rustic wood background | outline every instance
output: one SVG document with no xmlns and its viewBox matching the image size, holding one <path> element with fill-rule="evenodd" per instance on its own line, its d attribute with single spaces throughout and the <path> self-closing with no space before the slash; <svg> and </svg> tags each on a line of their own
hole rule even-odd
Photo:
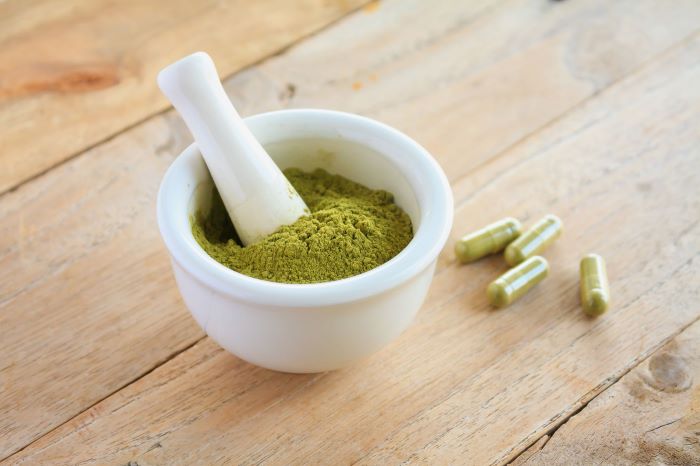
<svg viewBox="0 0 700 466">
<path fill-rule="evenodd" d="M 0 457 L 7 464 L 189 464 L 194 463 L 291 464 L 700 464 L 700 3 L 696 0 L 526 0 L 420 1 L 307 0 L 207 1 L 6 0 L 0 3 Z M 292 106 L 333 108 L 375 117 L 406 132 L 432 151 L 450 177 L 456 201 L 454 237 L 509 214 L 529 223 L 549 211 L 563 217 L 566 233 L 548 253 L 552 276 L 512 308 L 492 312 L 484 296 L 487 283 L 507 268 L 499 257 L 464 267 L 454 262 L 451 241 L 443 253 L 430 294 L 414 325 L 391 346 L 346 370 L 314 375 L 289 375 L 256 368 L 223 351 L 203 334 L 180 301 L 155 221 L 155 195 L 162 173 L 192 138 L 156 88 L 155 73 L 168 62 L 201 48 L 212 54 L 231 97 L 243 115 Z M 584 317 L 578 303 L 578 260 L 592 250 L 607 258 L 614 303 L 610 312 L 598 320 Z"/>
</svg>

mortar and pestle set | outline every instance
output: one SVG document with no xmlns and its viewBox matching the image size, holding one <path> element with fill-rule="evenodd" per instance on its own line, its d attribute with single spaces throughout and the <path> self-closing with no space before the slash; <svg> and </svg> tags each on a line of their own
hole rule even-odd
<svg viewBox="0 0 700 466">
<path fill-rule="evenodd" d="M 306 109 L 275 111 L 241 119 L 222 88 L 214 64 L 207 54 L 198 52 L 164 68 L 158 76 L 158 84 L 184 120 L 196 140 L 174 160 L 162 179 L 157 202 L 158 226 L 170 255 L 176 281 L 184 302 L 202 329 L 223 348 L 250 363 L 283 372 L 310 373 L 338 369 L 373 353 L 400 335 L 409 325 L 425 299 L 441 251 L 451 230 L 454 209 L 450 186 L 441 168 L 426 150 L 403 133 L 371 119 L 337 111 Z M 293 166 L 307 171 L 322 168 L 369 187 L 393 193 L 396 204 L 411 217 L 415 237 L 399 254 L 377 268 L 342 280 L 309 284 L 285 284 L 253 278 L 220 265 L 199 246 L 192 234 L 191 218 L 197 211 L 206 211 L 211 201 L 212 183 L 216 186 L 243 245 L 251 244 L 308 213 L 306 205 L 280 171 Z"/>
</svg>

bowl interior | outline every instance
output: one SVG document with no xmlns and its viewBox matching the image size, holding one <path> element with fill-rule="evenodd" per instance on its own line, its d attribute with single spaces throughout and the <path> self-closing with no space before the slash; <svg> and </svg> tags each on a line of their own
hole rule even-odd
<svg viewBox="0 0 700 466">
<path fill-rule="evenodd" d="M 307 171 L 322 168 L 333 174 L 338 174 L 372 189 L 382 189 L 394 194 L 395 201 L 411 218 L 414 234 L 421 222 L 421 210 L 413 189 L 401 171 L 388 159 L 373 149 L 356 142 L 342 139 L 316 138 L 300 138 L 273 142 L 264 145 L 265 149 L 281 169 L 294 167 Z M 213 181 L 207 171 L 204 179 L 200 180 L 188 204 L 188 214 L 191 215 L 198 211 L 205 212 L 209 211 Z"/>
<path fill-rule="evenodd" d="M 164 176 L 158 196 L 158 221 L 161 233 L 174 262 L 212 290 L 245 301 L 289 307 L 324 306 L 361 300 L 384 292 L 400 285 L 433 265 L 451 230 L 453 204 L 450 186 L 442 170 L 426 150 L 402 133 L 381 123 L 356 115 L 324 110 L 301 109 L 272 112 L 246 118 L 246 123 L 256 137 L 282 168 L 295 167 L 305 170 L 323 168 L 375 189 L 383 189 L 393 193 L 397 204 L 407 212 L 413 222 L 414 238 L 399 254 L 384 264 L 367 272 L 337 281 L 308 284 L 284 284 L 256 279 L 231 270 L 210 258 L 195 241 L 191 231 L 190 216 L 198 210 L 207 211 L 210 204 L 212 180 L 202 157 L 193 143 L 173 163 Z"/>
</svg>

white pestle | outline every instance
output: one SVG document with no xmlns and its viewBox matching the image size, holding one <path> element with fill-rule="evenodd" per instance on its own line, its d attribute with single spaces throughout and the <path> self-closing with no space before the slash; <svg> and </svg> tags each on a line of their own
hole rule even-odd
<svg viewBox="0 0 700 466">
<path fill-rule="evenodd" d="M 162 69 L 158 76 L 159 87 L 180 114 L 193 136 L 210 172 L 228 213 L 243 244 L 249 245 L 278 230 L 281 226 L 293 223 L 300 217 L 309 213 L 307 206 L 240 117 L 223 89 L 213 62 L 205 52 L 196 52 Z"/>
</svg>

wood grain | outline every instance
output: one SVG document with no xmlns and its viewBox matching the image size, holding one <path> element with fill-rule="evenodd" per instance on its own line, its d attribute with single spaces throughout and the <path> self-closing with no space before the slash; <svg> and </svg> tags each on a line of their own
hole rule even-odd
<svg viewBox="0 0 700 466">
<path fill-rule="evenodd" d="M 697 28 L 700 23 L 700 4 L 693 0 L 675 2 L 673 10 L 656 1 L 575 1 L 562 3 L 527 0 L 500 2 L 481 0 L 467 2 L 432 2 L 406 1 L 399 5 L 387 1 L 374 15 L 355 15 L 283 56 L 243 73 L 256 82 L 241 88 L 242 78 L 233 81 L 229 89 L 234 95 L 260 102 L 263 109 L 279 107 L 277 97 L 291 85 L 295 90 L 287 105 L 291 107 L 323 106 L 365 114 L 388 122 L 411 135 L 437 156 L 452 182 L 497 156 L 501 152 L 626 75 Z"/>
<path fill-rule="evenodd" d="M 699 318 L 697 280 L 700 245 L 700 198 L 689 195 L 700 182 L 698 140 L 700 124 L 700 89 L 691 84 L 700 79 L 700 39 L 695 37 L 607 90 L 462 179 L 454 186 L 458 201 L 455 231 L 464 231 L 505 215 L 514 215 L 528 222 L 549 211 L 562 215 L 568 233 L 547 253 L 553 272 L 550 279 L 512 308 L 499 312 L 489 311 L 483 289 L 505 266 L 498 257 L 464 268 L 444 259 L 428 301 L 413 327 L 391 347 L 347 370 L 308 376 L 280 374 L 255 368 L 223 352 L 206 339 L 50 433 L 9 459 L 9 463 L 76 462 L 160 464 L 177 462 L 300 463 L 341 463 L 382 464 L 398 462 L 487 464 L 508 461 L 587 402 L 688 325 Z M 148 176 L 168 162 L 148 154 L 161 144 L 162 159 L 182 145 L 177 120 L 165 117 L 152 120 L 108 144 L 101 153 L 77 160 L 13 193 L 41 205 L 42 193 L 70 173 L 96 173 L 111 163 L 112 144 L 135 144 L 129 158 L 144 163 L 123 177 Z M 40 304 L 66 273 L 80 284 L 115 258 L 154 254 L 149 273 L 168 274 L 164 258 L 155 245 L 155 232 L 137 247 L 112 238 L 85 257 L 82 267 L 67 267 L 5 304 L 19 310 Z M 607 258 L 615 306 L 603 319 L 590 320 L 581 313 L 576 292 L 578 258 L 593 249 Z M 171 283 L 145 283 L 152 279 L 133 264 L 118 269 L 147 290 L 129 302 L 146 302 L 160 310 L 173 305 Z M 101 286 L 83 305 L 90 310 L 98 296 L 111 298 L 103 309 L 119 323 L 122 316 L 112 309 L 127 290 L 117 283 L 113 291 Z M 235 78 L 253 86 L 267 64 Z M 126 357 L 132 348 L 107 335 L 97 341 L 120 347 Z M 116 237 L 134 237 L 135 225 L 127 225 Z M 305 54 L 306 44 L 289 52 L 295 59 Z M 167 123 L 172 125 L 173 141 L 163 141 Z M 321 38 L 313 38 L 307 46 L 314 50 Z M 105 190 L 123 182 L 118 175 Z M 136 225 L 144 221 L 135 208 Z M 174 322 L 186 317 L 180 308 Z"/>
<path fill-rule="evenodd" d="M 362 4 L 364 0 L 228 1 L 139 1 L 75 0 L 56 2 L 48 0 L 25 1 L 11 0 L 0 3 L 0 148 L 0 193 L 167 107 L 155 84 L 156 72 L 171 61 L 198 50 L 206 50 L 212 55 L 222 76 L 226 76 L 321 28 Z"/>
<path fill-rule="evenodd" d="M 458 204 L 455 235 L 507 214 L 529 221 L 550 210 L 561 214 L 579 247 L 555 247 L 550 256 L 561 272 L 548 281 L 549 294 L 532 294 L 511 311 L 488 313 L 482 288 L 505 267 L 497 258 L 471 267 L 455 267 L 448 247 L 427 303 L 413 328 L 396 344 L 355 368 L 319 376 L 287 376 L 253 368 L 224 353 L 205 339 L 179 300 L 154 220 L 154 196 L 163 171 L 190 138 L 173 113 L 156 116 L 0 198 L 0 325 L 5 350 L 0 356 L 0 454 L 9 455 L 87 408 L 85 412 L 10 460 L 77 462 L 79 455 L 102 463 L 157 456 L 157 463 L 193 458 L 216 461 L 229 455 L 282 462 L 287 453 L 298 458 L 360 459 L 369 462 L 420 455 L 438 459 L 439 438 L 462 433 L 466 438 L 451 441 L 445 455 L 477 450 L 472 462 L 500 461 L 514 456 L 617 374 L 698 315 L 683 292 L 669 316 L 655 307 L 657 297 L 674 292 L 660 282 L 697 250 L 694 228 L 682 234 L 698 203 L 688 198 L 666 212 L 659 206 L 684 198 L 693 185 L 697 152 L 673 158 L 692 141 L 697 108 L 690 70 L 697 65 L 697 44 L 677 46 L 673 54 L 633 79 L 618 83 L 610 93 L 602 90 L 689 36 L 697 28 L 700 5 L 689 0 L 669 9 L 653 1 L 544 3 L 514 0 L 507 2 L 382 2 L 375 10 L 358 12 L 280 56 L 237 74 L 225 85 L 244 114 L 288 106 L 336 107 L 378 117 L 405 130 L 429 147 L 451 175 Z M 609 327 L 587 321 L 578 313 L 573 281 L 578 249 L 596 248 L 612 261 L 620 289 L 613 289 L 621 303 L 639 303 L 661 322 L 653 332 L 649 320 L 640 320 L 644 342 L 621 340 L 599 367 L 584 367 L 580 376 L 570 375 L 576 354 L 626 333 L 635 304 L 614 316 Z M 631 253 L 662 243 L 669 234 L 682 238 L 679 246 L 659 254 L 657 263 Z M 521 394 L 506 390 L 522 366 L 533 370 L 522 389 L 531 403 L 515 406 Z M 645 210 L 623 223 L 618 212 L 633 209 L 642 198 Z M 693 262 L 676 272 L 682 284 L 696 270 Z M 159 365 L 153 374 L 98 402 Z M 203 437 L 202 450 L 177 448 Z M 552 354 L 560 355 L 564 369 L 553 367 Z M 551 387 L 547 376 L 553 371 L 561 375 Z M 667 221 L 668 225 L 647 232 L 645 227 Z M 691 89 L 683 100 L 678 95 L 683 84 Z M 502 150 L 525 138 L 515 151 Z M 553 397 L 546 413 L 539 405 Z M 526 138 L 546 124 L 545 132 Z M 162 363 L 195 344 L 166 364 Z"/>
<path fill-rule="evenodd" d="M 592 464 L 623 465 L 656 464 L 685 465 L 700 464 L 700 322 L 696 322 L 615 384 L 587 405 L 585 409 L 570 419 L 546 442 L 538 442 L 537 449 L 518 465 L 588 465 Z"/>
</svg>

